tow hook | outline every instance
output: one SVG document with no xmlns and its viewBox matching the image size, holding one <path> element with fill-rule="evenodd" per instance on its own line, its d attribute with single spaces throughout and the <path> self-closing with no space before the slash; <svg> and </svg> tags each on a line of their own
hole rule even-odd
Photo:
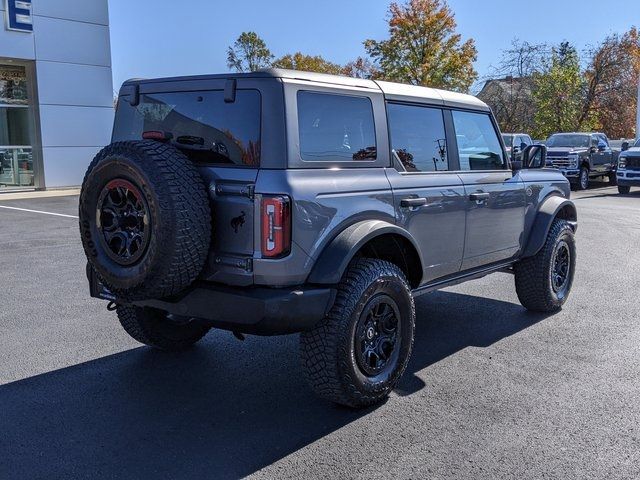
<svg viewBox="0 0 640 480">
<path fill-rule="evenodd" d="M 111 311 L 115 311 L 118 305 L 114 301 L 110 301 L 107 305 L 107 310 L 111 312 Z"/>
</svg>

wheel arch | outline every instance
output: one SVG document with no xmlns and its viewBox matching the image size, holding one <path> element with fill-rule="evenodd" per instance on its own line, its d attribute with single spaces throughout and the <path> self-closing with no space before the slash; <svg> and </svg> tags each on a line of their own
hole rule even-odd
<svg viewBox="0 0 640 480">
<path fill-rule="evenodd" d="M 541 204 L 539 208 L 528 238 L 522 257 L 525 258 L 535 255 L 543 246 L 553 221 L 557 218 L 563 219 L 569 222 L 575 232 L 577 228 L 577 210 L 574 203 L 569 199 L 557 195 L 553 195 L 545 199 Z"/>
<path fill-rule="evenodd" d="M 338 284 L 350 262 L 358 255 L 390 261 L 398 266 L 405 274 L 412 288 L 418 287 L 422 281 L 423 271 L 423 262 L 417 243 L 406 230 L 387 222 L 379 220 L 368 220 L 359 222 L 348 227 L 335 237 L 325 248 L 315 262 L 307 281 L 312 284 L 333 285 Z"/>
</svg>

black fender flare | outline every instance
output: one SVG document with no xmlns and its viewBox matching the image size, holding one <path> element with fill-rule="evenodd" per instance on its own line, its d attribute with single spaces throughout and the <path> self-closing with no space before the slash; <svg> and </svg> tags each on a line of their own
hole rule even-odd
<svg viewBox="0 0 640 480">
<path fill-rule="evenodd" d="M 538 210 L 522 255 L 523 259 L 534 255 L 543 247 L 552 224 L 555 219 L 562 210 L 563 216 L 571 225 L 575 233 L 577 226 L 577 211 L 574 203 L 569 199 L 557 195 L 553 195 L 545 199 L 541 204 Z"/>
<path fill-rule="evenodd" d="M 349 263 L 366 243 L 379 236 L 387 234 L 394 234 L 402 236 L 412 244 L 420 259 L 421 272 L 423 263 L 421 252 L 416 242 L 410 234 L 405 230 L 388 222 L 380 220 L 364 220 L 349 226 L 336 236 L 324 249 L 315 262 L 307 281 L 312 284 L 327 285 L 334 285 L 339 283 Z"/>
</svg>

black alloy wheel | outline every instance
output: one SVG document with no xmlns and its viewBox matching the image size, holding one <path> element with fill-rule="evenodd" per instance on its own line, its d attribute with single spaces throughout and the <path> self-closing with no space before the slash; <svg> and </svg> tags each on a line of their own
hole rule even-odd
<svg viewBox="0 0 640 480">
<path fill-rule="evenodd" d="M 376 377 L 388 367 L 393 367 L 397 361 L 398 351 L 397 345 L 399 341 L 400 315 L 396 302 L 387 295 L 379 295 L 371 299 L 363 311 L 356 327 L 355 344 L 355 349 L 357 363 L 362 373 L 369 377 Z"/>
<path fill-rule="evenodd" d="M 136 186 L 128 180 L 118 178 L 108 182 L 100 193 L 97 204 L 96 224 L 100 232 L 100 239 L 108 256 L 114 261 L 120 265 L 126 266 L 134 264 L 142 257 L 149 242 L 150 232 L 150 218 L 148 205 L 144 197 Z"/>
<path fill-rule="evenodd" d="M 571 263 L 571 254 L 570 249 L 566 241 L 562 240 L 556 246 L 552 268 L 550 271 L 551 279 L 551 283 L 553 290 L 559 298 L 564 297 L 569 283 Z"/>
</svg>

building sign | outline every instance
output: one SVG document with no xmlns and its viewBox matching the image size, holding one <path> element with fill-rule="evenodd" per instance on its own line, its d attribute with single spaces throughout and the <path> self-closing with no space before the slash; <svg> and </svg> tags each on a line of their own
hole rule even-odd
<svg viewBox="0 0 640 480">
<path fill-rule="evenodd" d="M 32 0 L 6 0 L 7 29 L 9 30 L 25 32 L 33 32 L 32 13 Z"/>
</svg>

